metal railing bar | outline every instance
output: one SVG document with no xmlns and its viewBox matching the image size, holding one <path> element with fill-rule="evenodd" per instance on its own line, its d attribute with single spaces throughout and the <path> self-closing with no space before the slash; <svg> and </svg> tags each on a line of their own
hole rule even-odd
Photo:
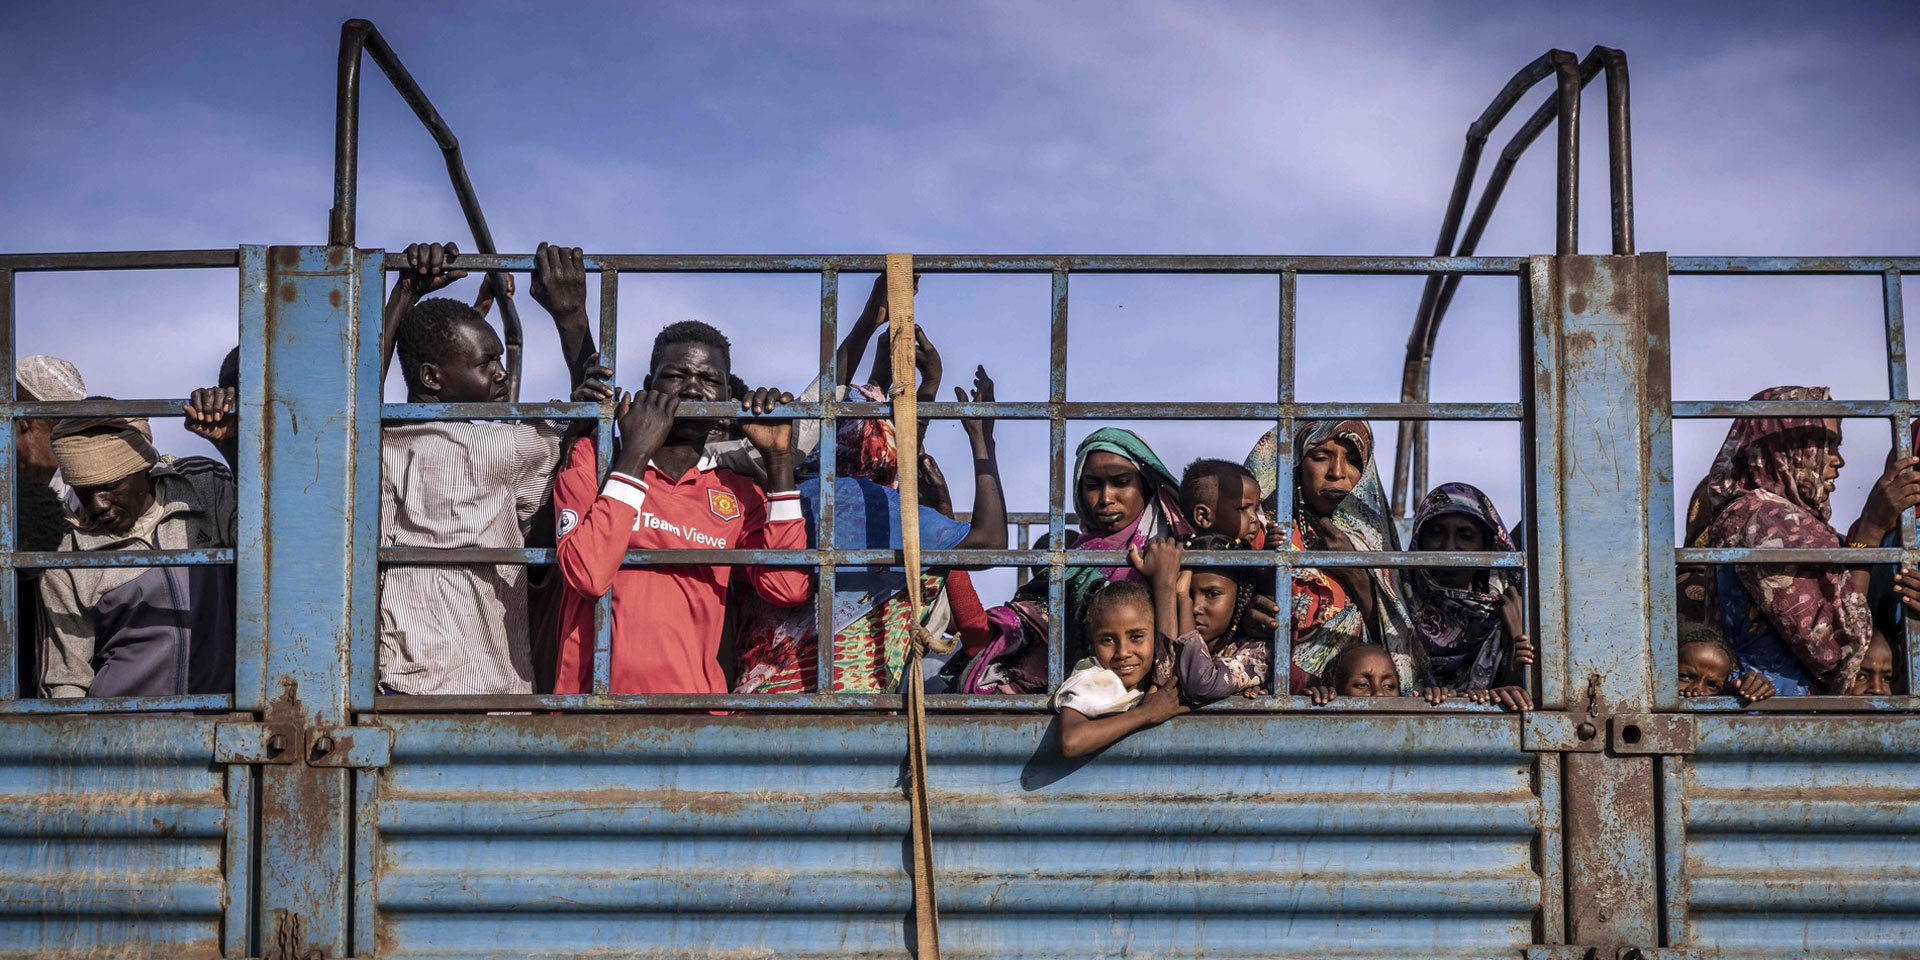
<svg viewBox="0 0 1920 960">
<path fill-rule="evenodd" d="M 617 336 L 619 271 L 605 271 L 600 274 L 600 297 L 598 323 L 599 363 L 616 373 L 609 376 L 608 383 L 617 383 Z M 612 618 L 610 590 L 593 603 L 593 648 L 589 682 L 594 693 L 606 693 L 610 683 Z M 613 408 L 611 404 L 589 405 L 596 408 L 596 477 L 604 479 L 609 474 L 614 438 Z"/>
<path fill-rule="evenodd" d="M 838 272 L 828 268 L 820 273 L 820 312 L 819 325 L 820 377 L 819 381 L 818 444 L 821 482 L 817 508 L 817 529 L 813 555 L 816 561 L 816 691 L 824 693 L 832 690 L 832 670 L 837 651 L 837 633 L 834 626 L 832 598 L 837 586 L 837 567 L 823 562 L 835 542 L 835 490 L 837 471 L 838 299 Z M 883 339 L 877 349 L 888 350 L 888 345 Z"/>
<path fill-rule="evenodd" d="M 231 565 L 235 563 L 235 548 L 177 550 L 131 550 L 106 552 L 23 551 L 12 553 L 10 560 L 11 567 L 22 569 L 76 569 Z"/>
<path fill-rule="evenodd" d="M 1888 271 L 1911 272 L 1920 271 L 1920 257 L 1884 256 L 1858 257 L 1808 256 L 1709 256 L 1674 256 L 1669 258 L 1669 273 L 1676 275 L 1815 275 L 1882 274 Z"/>
<path fill-rule="evenodd" d="M 20 630 L 19 584 L 11 552 L 19 546 L 18 505 L 18 462 L 16 450 L 20 435 L 17 429 L 0 430 L 0 491 L 0 636 L 5 637 L 5 653 L 0 659 L 5 674 L 0 677 L 0 701 L 12 701 L 20 695 L 21 646 L 30 640 Z M 16 371 L 15 348 L 15 291 L 13 270 L 0 269 L 0 348 L 0 356 L 9 371 Z M 0 397 L 10 408 L 16 401 L 17 378 L 9 378 Z"/>
<path fill-rule="evenodd" d="M 1905 552 L 1900 548 L 1856 548 L 1852 547 L 1818 548 L 1707 547 L 1707 548 L 1674 548 L 1675 562 L 1682 565 L 1705 564 L 1808 564 L 1853 566 L 1901 563 Z"/>
<path fill-rule="evenodd" d="M 1721 419 L 1766 417 L 1867 418 L 1911 417 L 1920 412 L 1920 402 L 1903 399 L 1888 400 L 1767 401 L 1735 400 L 1674 401 L 1671 406 L 1673 419 Z"/>
<path fill-rule="evenodd" d="M 405 714 L 482 713 L 526 711 L 665 713 L 811 713 L 896 712 L 904 709 L 904 698 L 897 694 L 683 694 L 533 695 L 462 696 L 458 695 L 382 696 L 375 699 L 375 713 Z M 1496 704 L 1476 704 L 1460 699 L 1432 706 L 1417 696 L 1342 698 L 1319 708 L 1306 696 L 1274 696 L 1250 698 L 1234 696 L 1196 707 L 1198 713 L 1410 714 L 1503 713 Z M 926 699 L 928 712 L 1050 715 L 1049 696 L 1033 694 L 1007 695 L 929 694 Z"/>
<path fill-rule="evenodd" d="M 1060 270 L 1082 273 L 1247 273 L 1268 274 L 1286 271 L 1316 275 L 1422 275 L 1429 274 L 1518 275 L 1526 269 L 1526 257 L 1480 257 L 1292 255 L 925 255 L 914 255 L 917 273 L 1050 273 Z M 587 271 L 612 270 L 634 273 L 760 273 L 879 272 L 884 269 L 884 254 L 777 255 L 755 254 L 685 255 L 659 254 L 587 254 L 583 261 Z M 487 254 L 462 252 L 459 265 L 466 270 L 529 272 L 533 267 L 532 254 Z M 383 265 L 389 270 L 405 267 L 404 253 L 387 252 Z"/>
<path fill-rule="evenodd" d="M 1044 558 L 1048 566 L 1047 599 L 1048 618 L 1047 637 L 1047 689 L 1057 689 L 1065 675 L 1066 606 L 1064 589 L 1065 567 L 1067 487 L 1070 483 L 1066 439 L 1069 315 L 1069 274 L 1065 267 L 1051 270 L 1050 305 L 1050 357 L 1048 414 L 1049 424 L 1049 550 Z M 923 552 L 922 561 L 928 563 L 940 562 Z"/>
<path fill-rule="evenodd" d="M 1255 567 L 1303 566 L 1307 567 L 1522 569 L 1526 565 L 1524 552 L 1245 551 L 1192 551 L 1183 553 L 1188 563 L 1212 566 Z M 623 566 L 731 565 L 798 567 L 899 566 L 904 562 L 901 551 L 886 549 L 673 549 L 627 551 Z M 925 565 L 947 567 L 994 567 L 1057 564 L 1065 567 L 1124 566 L 1127 562 L 1124 550 L 997 550 L 953 549 L 921 551 Z M 380 547 L 379 563 L 390 565 L 547 565 L 555 562 L 553 550 L 532 548 L 479 548 Z M 93 566 L 126 566 L 151 565 L 125 562 L 83 564 Z M 33 557 L 68 556 L 64 554 L 21 554 Z M 212 553 L 218 551 L 174 551 L 178 553 Z"/>
<path fill-rule="evenodd" d="M 1736 697 L 1722 696 L 1679 699 L 1679 710 L 1697 713 L 1869 713 L 1912 712 L 1920 709 L 1920 697 L 1905 695 L 1878 697 L 1865 697 L 1807 695 L 1803 696 L 1780 696 L 1745 704 Z"/>
<path fill-rule="evenodd" d="M 238 268 L 240 255 L 237 248 L 201 249 L 134 251 L 57 252 L 0 254 L 0 269 L 24 272 L 169 269 L 197 269 Z"/>
<path fill-rule="evenodd" d="M 172 696 L 93 698 L 31 698 L 0 701 L 0 715 L 35 714 L 72 714 L 186 712 L 229 712 L 233 710 L 234 697 L 229 694 L 200 694 Z"/>
<path fill-rule="evenodd" d="M 1057 411 L 1067 420 L 1224 420 L 1329 419 L 1499 421 L 1519 422 L 1523 416 L 1522 404 L 1505 402 L 1456 402 L 1407 404 L 1387 402 L 1298 402 L 1294 403 L 1193 401 L 1143 402 L 1075 402 L 1029 401 L 959 402 L 945 401 L 919 404 L 924 419 L 990 418 L 1004 420 L 1051 420 Z M 603 404 L 558 401 L 510 403 L 394 403 L 382 405 L 381 418 L 388 423 L 430 420 L 597 419 L 603 415 Z M 690 418 L 737 418 L 755 416 L 771 419 L 823 418 L 824 402 L 794 401 L 765 414 L 746 414 L 736 402 L 681 403 L 678 416 Z M 891 415 L 887 403 L 834 403 L 837 418 L 878 419 Z M 170 401 L 137 401 L 160 415 L 182 415 L 178 403 Z M 88 402 L 89 416 L 113 413 L 107 402 Z M 36 411 L 66 407 L 61 404 L 34 404 Z M 175 403 L 170 412 L 161 408 L 165 403 Z M 83 415 L 64 410 L 65 416 Z"/>
<path fill-rule="evenodd" d="M 173 417 L 184 417 L 185 398 L 178 399 L 84 400 L 61 402 L 22 401 L 13 403 L 9 409 L 12 419 L 75 419 L 114 416 L 156 418 Z"/>
</svg>

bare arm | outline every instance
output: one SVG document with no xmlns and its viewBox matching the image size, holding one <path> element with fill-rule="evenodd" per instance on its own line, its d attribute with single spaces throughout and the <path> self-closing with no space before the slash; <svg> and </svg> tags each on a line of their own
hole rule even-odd
<svg viewBox="0 0 1920 960">
<path fill-rule="evenodd" d="M 1132 709 L 1104 717 L 1090 718 L 1069 707 L 1060 712 L 1060 742 L 1062 756 L 1076 758 L 1103 750 L 1134 732 L 1155 726 L 1189 710 L 1180 702 L 1178 682 L 1170 682 L 1149 693 Z"/>
<path fill-rule="evenodd" d="M 840 387 L 851 384 L 858 366 L 863 359 L 871 339 L 886 319 L 886 296 L 885 275 L 881 274 L 876 280 L 865 306 L 846 336 L 840 343 L 836 353 L 836 382 Z"/>
<path fill-rule="evenodd" d="M 974 497 L 969 533 L 956 546 L 962 549 L 1004 549 L 1007 545 L 1007 521 L 1004 493 L 998 467 L 992 420 L 981 418 L 962 421 L 972 448 L 975 474 Z M 982 366 L 977 368 L 971 399 L 976 402 L 992 402 L 994 398 L 994 383 Z M 956 396 L 962 403 L 970 400 L 965 390 L 955 387 Z"/>
<path fill-rule="evenodd" d="M 543 242 L 536 250 L 530 294 L 553 318 L 570 379 L 570 389 L 578 389 L 588 377 L 587 368 L 597 360 L 597 347 L 591 331 L 586 310 L 586 274 L 582 249 L 553 246 Z"/>
<path fill-rule="evenodd" d="M 1156 631 L 1168 638 L 1179 637 L 1184 632 L 1180 630 L 1181 609 L 1178 600 L 1178 585 L 1181 574 L 1182 549 L 1173 539 L 1162 537 L 1150 541 L 1144 549 L 1130 548 L 1128 557 L 1130 565 L 1148 580 L 1152 591 Z"/>
</svg>

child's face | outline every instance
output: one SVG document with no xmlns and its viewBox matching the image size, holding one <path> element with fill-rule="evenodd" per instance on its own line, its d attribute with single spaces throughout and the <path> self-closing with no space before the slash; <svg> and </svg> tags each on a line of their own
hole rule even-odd
<svg viewBox="0 0 1920 960">
<path fill-rule="evenodd" d="M 1105 604 L 1097 609 L 1087 626 L 1095 658 L 1100 665 L 1118 675 L 1127 690 L 1137 689 L 1149 674 L 1154 654 L 1154 627 L 1152 606 L 1143 602 L 1129 601 Z"/>
<path fill-rule="evenodd" d="M 1239 474 L 1238 482 L 1228 481 L 1221 484 L 1204 528 L 1196 521 L 1196 529 L 1203 533 L 1217 533 L 1252 542 L 1264 527 L 1260 511 L 1260 493 L 1258 483 L 1251 475 Z"/>
<path fill-rule="evenodd" d="M 1401 692 L 1397 670 L 1391 659 L 1385 652 L 1368 651 L 1359 655 L 1347 666 L 1346 675 L 1338 680 L 1335 688 L 1341 697 L 1354 697 L 1399 696 Z"/>
<path fill-rule="evenodd" d="M 1222 635 L 1229 629 L 1237 599 L 1237 585 L 1232 578 L 1216 572 L 1197 571 L 1192 574 L 1189 592 L 1196 629 L 1203 638 L 1210 641 Z"/>
<path fill-rule="evenodd" d="M 1722 693 L 1733 668 L 1724 651 L 1715 644 L 1694 642 L 1681 645 L 1678 657 L 1679 694 L 1683 697 L 1713 696 Z"/>
<path fill-rule="evenodd" d="M 1868 651 L 1862 663 L 1860 671 L 1851 685 L 1844 691 L 1847 696 L 1887 696 L 1892 694 L 1894 671 L 1892 646 L 1881 632 L 1875 631 L 1872 635 Z"/>
</svg>

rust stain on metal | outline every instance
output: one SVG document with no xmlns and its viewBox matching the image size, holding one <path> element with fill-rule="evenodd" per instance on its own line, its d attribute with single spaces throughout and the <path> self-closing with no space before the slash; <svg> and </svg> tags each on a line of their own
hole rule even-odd
<svg viewBox="0 0 1920 960">
<path fill-rule="evenodd" d="M 280 299 L 285 302 L 291 302 L 295 300 L 297 296 L 297 289 L 294 283 L 288 281 L 281 284 L 279 291 Z"/>
<path fill-rule="evenodd" d="M 343 302 L 343 298 L 341 292 L 337 289 L 329 291 L 328 297 L 330 306 L 336 309 L 340 308 Z"/>
</svg>

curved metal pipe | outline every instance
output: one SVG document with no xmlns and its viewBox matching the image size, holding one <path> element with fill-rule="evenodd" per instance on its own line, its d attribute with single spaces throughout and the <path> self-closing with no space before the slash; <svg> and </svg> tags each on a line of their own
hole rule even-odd
<svg viewBox="0 0 1920 960">
<path fill-rule="evenodd" d="M 1617 256 L 1633 253 L 1630 118 L 1625 54 L 1616 49 L 1597 45 L 1575 68 L 1571 52 L 1551 50 L 1515 76 L 1468 133 L 1485 136 L 1491 129 L 1476 131 L 1498 105 L 1502 114 L 1530 83 L 1514 93 L 1515 84 L 1545 61 L 1559 77 L 1555 94 L 1545 99 L 1500 153 L 1456 250 L 1440 249 L 1435 255 L 1472 255 L 1519 159 L 1550 123 L 1562 115 L 1562 103 L 1569 103 L 1572 123 L 1562 122 L 1556 182 L 1556 252 L 1564 254 L 1577 251 L 1578 95 L 1603 68 L 1608 72 L 1610 183 L 1613 205 L 1613 251 Z M 1430 275 L 1416 314 L 1403 367 L 1402 403 L 1426 402 L 1429 394 L 1431 362 L 1440 326 L 1462 279 L 1456 275 Z M 1402 422 L 1398 428 L 1392 508 L 1396 516 L 1407 516 L 1413 491 L 1426 489 L 1427 429 L 1425 422 Z M 1472 175 L 1464 160 L 1443 224 L 1442 239 L 1452 241 L 1450 223 L 1457 223 L 1463 192 L 1461 181 Z M 1544 79 L 1544 71 L 1532 80 Z"/>
<path fill-rule="evenodd" d="M 412 109 L 442 150 L 449 177 L 479 253 L 494 254 L 498 251 L 466 171 L 456 136 L 371 22 L 357 18 L 344 21 L 338 64 L 336 106 L 334 203 L 329 216 L 329 245 L 355 244 L 361 53 L 370 54 L 405 102 Z M 522 324 L 503 274 L 491 271 L 486 278 L 501 312 L 511 401 L 520 398 L 523 347 Z"/>
</svg>

